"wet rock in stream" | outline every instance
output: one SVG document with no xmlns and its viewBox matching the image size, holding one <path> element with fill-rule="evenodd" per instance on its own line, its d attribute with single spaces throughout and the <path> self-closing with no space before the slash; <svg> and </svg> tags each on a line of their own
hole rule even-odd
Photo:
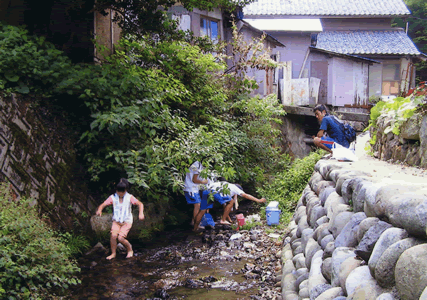
<svg viewBox="0 0 427 300">
<path fill-rule="evenodd" d="M 216 226 L 215 229 L 204 231 L 201 235 L 189 234 L 186 239 L 160 248 L 150 249 L 140 249 L 134 247 L 136 257 L 129 260 L 121 259 L 111 262 L 111 266 L 118 263 L 120 268 L 131 268 L 135 274 L 131 274 L 132 279 L 137 278 L 137 283 L 133 282 L 129 287 L 124 286 L 123 290 L 136 294 L 149 296 L 145 298 L 138 297 L 133 299 L 199 299 L 185 296 L 185 289 L 199 289 L 235 292 L 237 296 L 226 299 L 281 299 L 281 289 L 276 284 L 281 275 L 280 252 L 281 248 L 280 235 L 275 238 L 270 237 L 261 226 L 246 230 L 235 231 L 229 226 Z M 105 259 L 100 259 L 91 266 L 88 259 L 88 263 L 93 269 L 88 271 L 88 275 L 96 269 L 109 267 Z"/>
</svg>

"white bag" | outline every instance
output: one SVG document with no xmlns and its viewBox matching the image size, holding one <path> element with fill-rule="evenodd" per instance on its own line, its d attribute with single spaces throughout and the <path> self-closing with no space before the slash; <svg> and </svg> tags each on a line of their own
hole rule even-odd
<svg viewBox="0 0 427 300">
<path fill-rule="evenodd" d="M 332 147 L 332 158 L 333 158 L 339 161 L 358 161 L 358 157 L 355 154 L 354 150 L 348 149 L 337 143 L 334 143 Z"/>
</svg>

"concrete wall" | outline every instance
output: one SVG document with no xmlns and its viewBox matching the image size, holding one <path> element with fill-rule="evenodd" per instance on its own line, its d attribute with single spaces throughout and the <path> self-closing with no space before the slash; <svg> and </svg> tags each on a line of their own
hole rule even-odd
<svg viewBox="0 0 427 300">
<path fill-rule="evenodd" d="M 425 229 L 427 224 L 427 193 L 423 183 L 407 183 L 403 185 L 395 184 L 373 177 L 369 174 L 356 169 L 353 163 L 336 162 L 329 160 L 320 160 L 315 166 L 313 174 L 298 202 L 293 219 L 285 230 L 284 245 L 282 252 L 282 300 L 316 299 L 320 300 L 331 299 L 377 299 L 427 299 L 427 278 L 424 273 L 427 268 L 427 237 Z"/>
</svg>

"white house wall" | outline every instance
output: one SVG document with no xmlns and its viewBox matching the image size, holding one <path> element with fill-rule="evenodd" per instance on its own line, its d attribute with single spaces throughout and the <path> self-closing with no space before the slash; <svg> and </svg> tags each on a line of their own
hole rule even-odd
<svg viewBox="0 0 427 300">
<path fill-rule="evenodd" d="M 334 106 L 343 106 L 347 104 L 351 104 L 353 99 L 354 94 L 353 77 L 353 62 L 339 57 L 332 57 L 332 69 L 331 73 L 333 78 L 332 91 L 331 95 L 332 99 L 331 104 Z"/>
<path fill-rule="evenodd" d="M 276 48 L 275 52 L 280 52 L 280 57 L 282 61 L 292 61 L 292 78 L 294 79 L 298 78 L 301 70 L 308 47 L 310 46 L 311 40 L 310 34 L 304 33 L 289 33 L 269 31 L 267 32 L 283 44 L 287 46 L 285 47 Z"/>
<path fill-rule="evenodd" d="M 369 97 L 376 96 L 376 97 L 380 97 L 382 92 L 382 64 L 374 64 L 369 66 Z"/>
<path fill-rule="evenodd" d="M 337 18 L 321 18 L 322 27 L 324 31 L 335 30 L 390 30 L 391 26 L 391 18 L 378 18 L 374 19 L 362 18 L 349 18 L 345 19 Z"/>
<path fill-rule="evenodd" d="M 317 52 L 312 50 L 307 59 L 306 63 L 304 67 L 304 73 L 308 72 L 310 77 L 313 77 L 321 79 L 320 85 L 319 96 L 318 102 L 322 104 L 331 104 L 328 101 L 329 90 L 330 74 L 330 66 L 323 66 L 322 70 L 323 70 L 322 76 L 318 76 L 319 70 L 314 70 L 316 69 L 316 65 L 323 64 L 325 65 L 330 63 L 330 58 L 326 54 Z M 312 65 L 313 61 L 316 64 Z"/>
<path fill-rule="evenodd" d="M 369 65 L 366 63 L 357 61 L 353 61 L 353 82 L 354 92 L 352 102 L 353 105 L 368 105 L 368 91 Z"/>
</svg>

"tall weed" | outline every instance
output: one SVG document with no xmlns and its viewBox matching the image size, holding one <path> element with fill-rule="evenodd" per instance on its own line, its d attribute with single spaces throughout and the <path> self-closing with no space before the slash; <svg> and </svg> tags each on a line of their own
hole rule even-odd
<svg viewBox="0 0 427 300">
<path fill-rule="evenodd" d="M 316 163 L 322 156 L 321 152 L 318 150 L 303 158 L 295 160 L 286 168 L 282 171 L 275 174 L 272 178 L 269 183 L 258 189 L 258 193 L 267 199 L 267 201 L 278 201 L 281 212 L 281 223 L 288 223 L 294 211 L 296 205 L 314 170 L 314 166 Z M 265 205 L 262 209 L 262 215 L 265 215 Z"/>
</svg>

